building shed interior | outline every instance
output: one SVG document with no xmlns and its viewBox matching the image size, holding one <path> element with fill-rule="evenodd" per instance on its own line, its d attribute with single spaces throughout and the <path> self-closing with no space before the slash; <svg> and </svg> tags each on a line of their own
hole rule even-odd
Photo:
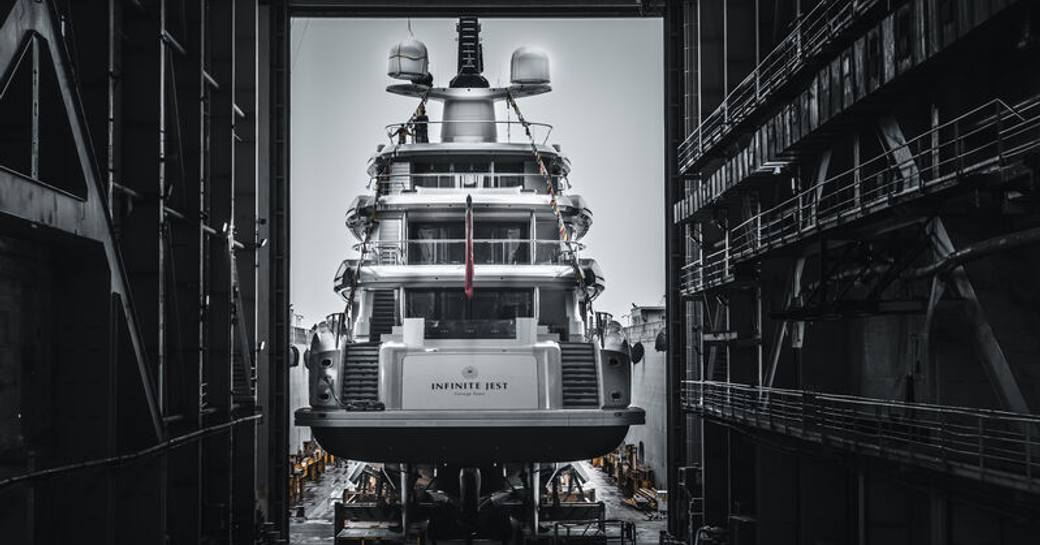
<svg viewBox="0 0 1040 545">
<path fill-rule="evenodd" d="M 1040 529 L 1040 198 L 1040 3 L 1030 0 L 615 0 L 513 1 L 187 0 L 0 0 L 0 543 L 287 543 L 290 536 L 291 368 L 298 353 L 289 295 L 289 133 L 290 21 L 295 17 L 655 17 L 664 25 L 664 70 L 665 179 L 660 221 L 665 223 L 666 306 L 643 308 L 647 323 L 664 323 L 663 334 L 633 325 L 630 337 L 665 354 L 657 366 L 634 370 L 666 411 L 646 424 L 668 436 L 664 450 L 641 454 L 667 481 L 667 528 L 659 543 L 1033 544 Z"/>
</svg>

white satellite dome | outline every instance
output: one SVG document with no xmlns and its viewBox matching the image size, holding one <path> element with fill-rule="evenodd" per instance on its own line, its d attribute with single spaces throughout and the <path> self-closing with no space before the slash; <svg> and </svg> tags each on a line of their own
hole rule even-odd
<svg viewBox="0 0 1040 545">
<path fill-rule="evenodd" d="M 511 60 L 511 83 L 521 85 L 549 84 L 550 80 L 549 57 L 545 52 L 538 49 L 527 47 L 520 47 L 513 52 Z"/>
<path fill-rule="evenodd" d="M 416 81 L 424 77 L 428 71 L 428 57 L 427 48 L 424 43 L 413 38 L 409 38 L 400 42 L 391 48 L 389 53 L 387 75 L 392 78 L 412 81 Z"/>
</svg>

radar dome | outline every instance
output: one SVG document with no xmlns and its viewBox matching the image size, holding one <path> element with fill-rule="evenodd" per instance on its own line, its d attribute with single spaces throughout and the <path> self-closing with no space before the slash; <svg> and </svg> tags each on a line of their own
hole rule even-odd
<svg viewBox="0 0 1040 545">
<path fill-rule="evenodd" d="M 392 78 L 413 81 L 421 80 L 428 73 L 428 59 L 427 48 L 423 42 L 410 38 L 400 42 L 391 48 L 389 54 L 387 75 Z"/>
<path fill-rule="evenodd" d="M 549 84 L 550 80 L 549 57 L 544 51 L 527 47 L 520 47 L 513 52 L 511 60 L 511 83 L 521 85 Z"/>
</svg>

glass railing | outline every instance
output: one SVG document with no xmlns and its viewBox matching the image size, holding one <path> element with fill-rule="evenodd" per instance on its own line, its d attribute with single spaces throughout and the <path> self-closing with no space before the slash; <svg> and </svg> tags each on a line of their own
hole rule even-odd
<svg viewBox="0 0 1040 545">
<path fill-rule="evenodd" d="M 573 259 L 572 254 L 584 248 L 579 242 L 562 242 L 558 240 L 474 239 L 473 244 L 474 264 L 479 265 L 529 265 L 570 264 Z M 368 244 L 367 253 L 372 261 L 385 265 L 441 265 L 464 264 L 466 260 L 466 241 L 462 239 L 444 239 L 414 240 L 398 241 L 375 241 Z M 362 245 L 358 244 L 354 248 L 360 251 Z"/>
</svg>

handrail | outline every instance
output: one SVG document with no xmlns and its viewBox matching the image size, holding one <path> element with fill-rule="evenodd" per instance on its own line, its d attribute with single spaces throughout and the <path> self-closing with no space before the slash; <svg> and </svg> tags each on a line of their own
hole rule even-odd
<svg viewBox="0 0 1040 545">
<path fill-rule="evenodd" d="M 1027 130 L 1035 127 L 1040 118 L 1040 114 L 1032 112 L 1033 117 L 1028 119 L 999 99 L 987 102 L 908 141 L 898 148 L 911 153 L 897 162 L 892 151 L 885 151 L 874 157 L 808 188 L 763 212 L 752 216 L 732 229 L 735 234 L 732 252 L 738 259 L 789 235 L 792 226 L 776 223 L 796 219 L 801 223 L 792 227 L 796 231 L 817 230 L 821 221 L 848 211 L 886 203 L 890 197 L 903 193 L 919 192 L 929 187 L 982 169 L 994 163 L 1004 163 L 1007 151 L 1016 149 L 1002 145 L 1008 136 L 1021 136 L 1023 124 Z M 842 189 L 852 194 L 843 201 L 825 203 L 827 189 L 841 184 L 848 182 Z M 1027 143 L 1031 149 L 1040 143 L 1040 134 Z M 1003 126 L 1012 116 L 1024 120 L 1009 126 Z M 973 119 L 979 114 L 990 110 L 994 113 L 981 119 Z M 932 144 L 933 137 L 939 137 L 938 147 Z M 907 177 L 907 170 L 917 171 Z"/>
<path fill-rule="evenodd" d="M 854 403 L 872 407 L 883 407 L 934 411 L 949 414 L 958 414 L 968 416 L 980 415 L 995 419 L 1040 424 L 1040 414 L 1021 413 L 997 409 L 964 406 L 893 400 L 811 390 L 760 386 L 738 383 L 704 380 L 686 380 L 682 382 L 687 389 L 691 387 L 723 388 L 727 390 L 752 392 L 757 396 L 762 395 L 764 400 L 777 394 L 799 396 L 807 395 L 818 401 L 834 400 L 832 401 Z"/>
<path fill-rule="evenodd" d="M 492 243 L 527 244 L 531 243 L 552 245 L 558 247 L 562 245 L 568 246 L 575 250 L 581 250 L 585 249 L 585 244 L 577 241 L 563 241 L 556 239 L 528 239 L 473 239 L 474 244 L 481 243 Z M 378 246 L 398 246 L 406 244 L 429 244 L 452 243 L 465 243 L 467 239 L 403 239 L 405 240 L 383 241 L 372 241 L 368 244 Z M 360 248 L 360 243 L 354 243 L 354 250 Z"/>
<path fill-rule="evenodd" d="M 1040 101 L 1016 108 L 996 98 L 899 145 L 896 151 L 886 150 L 856 166 L 828 178 L 757 214 L 752 215 L 729 230 L 721 250 L 703 256 L 699 261 L 703 272 L 684 288 L 694 293 L 732 279 L 732 264 L 801 237 L 834 227 L 841 219 L 884 210 L 898 199 L 913 199 L 926 193 L 955 185 L 965 176 L 1004 166 L 1011 160 L 1033 150 L 1040 149 Z"/>
<path fill-rule="evenodd" d="M 430 179 L 439 181 L 437 187 L 420 186 L 424 189 L 473 189 L 477 188 L 490 189 L 499 189 L 515 187 L 521 187 L 525 184 L 501 186 L 500 181 L 504 179 L 520 179 L 526 182 L 529 178 L 533 178 L 540 182 L 544 180 L 544 176 L 538 173 L 476 172 L 452 171 L 454 172 L 406 173 L 395 173 L 381 174 L 371 177 L 370 184 L 374 182 L 385 188 L 402 190 L 415 188 L 414 179 Z M 562 174 L 549 175 L 563 189 L 569 189 L 570 185 L 567 176 Z M 467 187 L 462 182 L 468 178 L 472 178 L 480 182 L 477 187 Z M 451 184 L 443 186 L 439 183 L 443 180 L 450 180 Z M 488 185 L 488 181 L 499 182 Z"/>
<path fill-rule="evenodd" d="M 899 401 L 811 391 L 764 387 L 709 381 L 685 381 L 682 394 L 684 408 L 704 415 L 761 427 L 815 441 L 831 444 L 895 459 L 906 460 L 937 469 L 1033 491 L 1040 489 L 1040 443 L 1036 440 L 1040 424 L 1040 416 L 990 409 Z"/>
<path fill-rule="evenodd" d="M 772 97 L 772 93 L 799 71 L 811 64 L 812 60 L 823 51 L 826 46 L 855 22 L 859 16 L 873 8 L 881 0 L 863 0 L 856 2 L 845 0 L 826 0 L 817 4 L 807 13 L 797 19 L 791 32 L 778 43 L 741 82 L 726 95 L 718 107 L 702 120 L 697 127 L 680 145 L 678 151 L 680 168 L 692 164 L 703 156 L 706 149 L 719 142 L 731 128 L 743 121 L 760 105 Z"/>
<path fill-rule="evenodd" d="M 505 125 L 507 129 L 507 137 L 505 141 L 495 140 L 499 142 L 512 143 L 512 132 L 508 130 L 515 126 L 520 127 L 517 138 L 522 138 L 524 144 L 528 142 L 524 128 L 524 124 L 519 121 L 505 120 L 460 119 L 456 120 L 449 120 L 397 123 L 386 125 L 384 129 L 392 144 L 396 136 L 402 128 L 407 130 L 419 125 L 425 125 L 428 129 L 431 125 L 462 124 L 484 124 Z M 528 122 L 526 125 L 544 130 L 545 134 L 541 140 L 542 145 L 546 145 L 554 127 L 550 124 L 539 122 Z M 433 140 L 423 143 L 439 143 Z"/>
<path fill-rule="evenodd" d="M 562 264 L 571 255 L 584 249 L 585 245 L 579 242 L 542 239 L 473 239 L 474 251 L 478 253 L 490 249 L 490 255 L 476 255 L 477 264 L 539 265 L 550 264 Z M 392 241 L 372 241 L 368 244 L 370 252 L 380 264 L 405 265 L 464 264 L 466 239 L 408 239 Z M 354 250 L 361 246 L 355 243 Z"/>
</svg>

